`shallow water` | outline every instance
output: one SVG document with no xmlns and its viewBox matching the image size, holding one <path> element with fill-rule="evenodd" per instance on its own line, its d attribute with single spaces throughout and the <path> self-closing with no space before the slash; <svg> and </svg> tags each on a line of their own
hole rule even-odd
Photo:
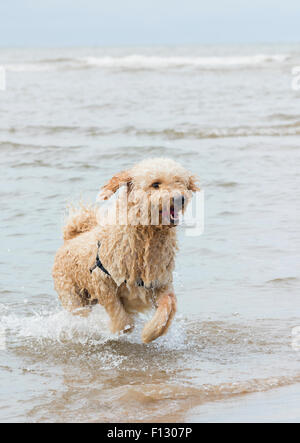
<svg viewBox="0 0 300 443">
<path fill-rule="evenodd" d="M 258 420 L 258 410 L 262 421 L 299 421 L 297 404 L 300 382 L 300 353 L 292 347 L 292 329 L 300 325 L 299 273 L 300 243 L 299 165 L 300 93 L 292 90 L 292 67 L 300 65 L 300 46 L 254 47 L 124 48 L 55 50 L 0 50 L 0 63 L 7 69 L 7 90 L 0 93 L 0 203 L 1 207 L 0 280 L 0 421 L 60 422 L 65 421 L 228 421 Z M 106 314 L 97 306 L 88 320 L 74 317 L 62 310 L 53 288 L 51 269 L 55 252 L 61 243 L 61 231 L 66 203 L 84 198 L 93 201 L 101 184 L 117 171 L 149 156 L 171 156 L 198 174 L 205 192 L 205 233 L 200 237 L 187 237 L 183 228 L 179 228 L 180 250 L 174 282 L 179 302 L 179 312 L 168 335 L 149 345 L 141 344 L 140 335 L 145 319 L 141 316 L 134 334 L 118 338 L 108 333 Z"/>
</svg>

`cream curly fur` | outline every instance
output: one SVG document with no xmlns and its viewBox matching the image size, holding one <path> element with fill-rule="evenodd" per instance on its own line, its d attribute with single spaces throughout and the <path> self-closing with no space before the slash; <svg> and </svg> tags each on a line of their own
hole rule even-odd
<svg viewBox="0 0 300 443">
<path fill-rule="evenodd" d="M 163 196 L 166 192 L 171 196 L 184 196 L 187 204 L 192 193 L 198 190 L 194 177 L 179 164 L 169 159 L 150 159 L 142 162 L 114 176 L 101 190 L 100 199 L 107 200 L 123 185 L 128 197 L 128 224 L 114 223 L 102 223 L 97 214 L 97 207 L 82 207 L 77 211 L 72 211 L 64 229 L 64 244 L 57 253 L 53 270 L 55 288 L 64 307 L 69 311 L 87 314 L 93 305 L 98 303 L 104 306 L 111 320 L 112 333 L 129 332 L 134 328 L 134 316 L 155 306 L 156 310 L 154 317 L 145 325 L 142 335 L 143 342 L 148 343 L 166 333 L 176 312 L 176 299 L 173 288 L 173 272 L 177 247 L 175 230 L 172 224 L 164 225 L 160 217 L 158 225 L 136 225 L 132 223 L 141 206 L 141 199 L 150 201 L 161 209 Z M 106 275 L 99 267 L 92 272 L 89 271 L 95 263 L 98 249 L 98 241 L 101 245 L 99 251 L 101 262 L 110 275 Z M 153 189 L 153 183 L 159 183 L 159 188 Z M 137 281 L 143 281 L 143 286 L 138 286 Z"/>
</svg>

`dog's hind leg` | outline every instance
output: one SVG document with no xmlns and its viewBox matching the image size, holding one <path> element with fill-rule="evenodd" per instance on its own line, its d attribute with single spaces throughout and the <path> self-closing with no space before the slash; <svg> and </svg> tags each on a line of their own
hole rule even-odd
<svg viewBox="0 0 300 443">
<path fill-rule="evenodd" d="M 156 312 L 154 316 L 145 326 L 142 333 L 142 339 L 144 343 L 149 343 L 154 340 L 166 333 L 175 315 L 176 311 L 177 304 L 176 299 L 174 293 L 163 293 L 157 300 L 157 308 Z"/>
<path fill-rule="evenodd" d="M 63 307 L 68 311 L 76 315 L 86 316 L 90 313 L 89 300 L 83 296 L 76 286 L 74 286 L 73 282 L 68 280 L 61 280 L 60 283 L 56 284 L 55 288 L 58 293 L 59 297 Z"/>
</svg>

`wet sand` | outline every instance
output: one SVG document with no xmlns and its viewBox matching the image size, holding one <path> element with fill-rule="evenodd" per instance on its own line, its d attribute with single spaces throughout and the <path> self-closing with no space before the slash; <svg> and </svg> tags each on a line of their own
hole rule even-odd
<svg viewBox="0 0 300 443">
<path fill-rule="evenodd" d="M 187 416 L 187 422 L 214 423 L 300 423 L 300 407 L 299 403 L 300 389 L 299 384 L 278 389 L 233 398 L 223 401 L 217 401 L 213 403 L 208 403 L 203 406 L 194 408 Z"/>
</svg>

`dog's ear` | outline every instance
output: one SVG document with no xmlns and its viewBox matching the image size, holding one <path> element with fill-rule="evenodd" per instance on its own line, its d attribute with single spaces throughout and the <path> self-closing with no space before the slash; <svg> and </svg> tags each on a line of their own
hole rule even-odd
<svg viewBox="0 0 300 443">
<path fill-rule="evenodd" d="M 111 178 L 109 182 L 102 188 L 101 187 L 100 193 L 98 199 L 101 200 L 108 200 L 114 193 L 118 191 L 118 189 L 125 185 L 127 186 L 129 190 L 132 183 L 132 179 L 130 175 L 129 171 L 122 171 Z"/>
<path fill-rule="evenodd" d="M 200 191 L 200 188 L 197 183 L 200 180 L 195 175 L 191 175 L 189 178 L 188 189 L 189 191 L 196 192 Z"/>
</svg>

